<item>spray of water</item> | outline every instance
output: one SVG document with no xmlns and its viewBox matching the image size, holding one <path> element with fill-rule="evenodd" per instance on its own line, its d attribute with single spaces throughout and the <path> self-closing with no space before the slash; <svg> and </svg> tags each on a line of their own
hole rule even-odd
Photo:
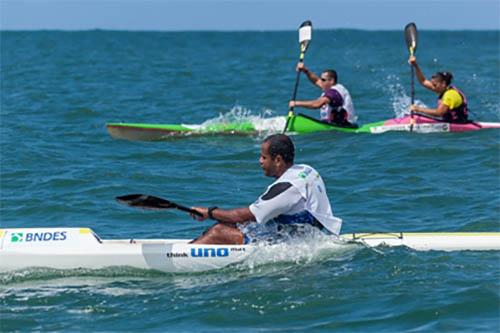
<svg viewBox="0 0 500 333">
<path fill-rule="evenodd" d="M 290 238 L 286 241 L 271 245 L 264 243 L 255 244 L 256 248 L 249 257 L 238 266 L 244 268 L 252 270 L 259 266 L 280 263 L 289 263 L 302 264 L 324 259 L 343 261 L 349 259 L 360 249 L 360 245 L 346 244 L 340 241 L 334 236 L 326 235 L 320 231 L 316 230 L 296 238 Z"/>
<path fill-rule="evenodd" d="M 257 114 L 253 114 L 251 110 L 239 105 L 234 105 L 229 112 L 224 113 L 220 113 L 218 117 L 210 119 L 201 124 L 201 128 L 205 128 L 216 125 L 229 124 L 251 124 L 259 134 L 266 135 L 281 132 L 286 122 L 285 116 L 276 116 L 274 111 L 270 109 L 264 109 Z"/>
<path fill-rule="evenodd" d="M 386 85 L 384 89 L 390 97 L 392 108 L 396 118 L 401 118 L 405 116 L 410 115 L 410 111 L 411 97 L 406 94 L 407 87 L 401 84 L 399 76 L 394 75 L 389 75 L 386 80 L 388 82 L 393 82 Z M 424 103 L 417 99 L 416 98 L 415 104 L 423 107 L 427 107 Z"/>
</svg>

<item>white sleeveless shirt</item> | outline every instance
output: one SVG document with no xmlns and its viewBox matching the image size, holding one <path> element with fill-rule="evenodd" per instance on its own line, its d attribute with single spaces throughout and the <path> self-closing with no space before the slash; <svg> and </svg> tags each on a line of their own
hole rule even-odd
<svg viewBox="0 0 500 333">
<path fill-rule="evenodd" d="M 317 171 L 308 165 L 300 164 L 291 167 L 280 177 L 268 187 L 267 191 L 248 207 L 259 223 L 264 223 L 280 215 L 294 215 L 299 216 L 303 213 L 308 212 L 326 228 L 326 229 L 337 236 L 340 232 L 342 220 L 334 216 L 332 211 L 323 180 Z M 280 192 L 270 195 L 271 192 L 276 192 L 276 184 L 285 185 L 288 183 L 289 186 L 280 186 L 284 189 Z"/>
<path fill-rule="evenodd" d="M 343 108 L 347 111 L 348 115 L 348 122 L 352 124 L 355 124 L 358 118 L 355 111 L 352 99 L 348 90 L 341 84 L 338 83 L 331 87 L 338 91 L 341 95 L 343 99 Z"/>
</svg>

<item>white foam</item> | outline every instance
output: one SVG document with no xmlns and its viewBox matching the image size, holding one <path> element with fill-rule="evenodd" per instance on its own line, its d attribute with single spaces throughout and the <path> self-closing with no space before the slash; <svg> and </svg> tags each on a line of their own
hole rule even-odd
<svg viewBox="0 0 500 333">
<path fill-rule="evenodd" d="M 386 78 L 388 82 L 395 82 L 385 86 L 385 89 L 389 94 L 393 110 L 396 118 L 401 118 L 410 114 L 411 97 L 406 94 L 406 91 L 410 88 L 403 85 L 399 82 L 400 78 L 394 75 L 390 75 Z M 424 103 L 417 99 L 416 98 L 415 104 L 422 107 L 427 107 Z"/>
<path fill-rule="evenodd" d="M 250 123 L 253 125 L 257 132 L 266 134 L 277 133 L 282 131 L 286 123 L 286 117 L 282 116 L 276 116 L 274 111 L 269 109 L 264 109 L 258 115 L 253 114 L 251 110 L 239 105 L 235 105 L 228 113 L 220 113 L 218 117 L 207 120 L 200 125 L 188 125 L 189 128 L 198 129 L 206 128 L 214 125 L 227 124 L 239 124 Z"/>
<path fill-rule="evenodd" d="M 319 231 L 307 235 L 304 237 L 291 239 L 287 242 L 270 245 L 264 243 L 255 245 L 255 250 L 243 261 L 234 265 L 224 268 L 199 274 L 189 274 L 175 275 L 171 276 L 171 280 L 177 288 L 187 289 L 224 284 L 232 281 L 236 281 L 246 277 L 269 276 L 275 274 L 283 274 L 287 271 L 296 269 L 302 265 L 328 260 L 329 261 L 344 261 L 349 260 L 360 250 L 364 248 L 363 245 L 351 243 L 348 244 L 339 240 L 333 236 L 327 236 Z M 281 277 L 279 281 L 286 281 L 288 277 Z"/>
<path fill-rule="evenodd" d="M 252 123 L 255 127 L 257 131 L 262 132 L 281 132 L 286 124 L 286 117 L 280 116 L 276 116 L 278 117 L 266 118 L 257 118 L 252 120 Z"/>
<path fill-rule="evenodd" d="M 257 249 L 239 266 L 253 268 L 257 266 L 280 262 L 284 263 L 289 262 L 298 263 L 306 263 L 327 258 L 330 260 L 337 260 L 341 261 L 352 257 L 352 256 L 360 246 L 355 244 L 347 244 L 340 241 L 335 236 L 328 236 L 320 232 L 317 232 L 304 237 L 292 239 L 286 242 L 272 245 L 260 244 L 256 245 Z"/>
</svg>

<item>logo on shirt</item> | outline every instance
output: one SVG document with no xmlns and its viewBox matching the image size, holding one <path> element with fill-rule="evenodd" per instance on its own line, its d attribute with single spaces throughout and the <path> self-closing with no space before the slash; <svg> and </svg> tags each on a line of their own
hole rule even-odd
<svg viewBox="0 0 500 333">
<path fill-rule="evenodd" d="M 301 171 L 298 175 L 300 178 L 305 179 L 312 171 L 312 169 L 308 168 L 303 171 Z"/>
</svg>

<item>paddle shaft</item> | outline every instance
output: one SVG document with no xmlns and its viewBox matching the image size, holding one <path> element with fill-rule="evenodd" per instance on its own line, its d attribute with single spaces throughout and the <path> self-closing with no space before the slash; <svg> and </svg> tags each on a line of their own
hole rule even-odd
<svg viewBox="0 0 500 333">
<path fill-rule="evenodd" d="M 292 100 L 296 100 L 297 93 L 300 79 L 300 71 L 297 71 L 296 80 L 295 79 L 295 84 L 292 96 Z M 299 62 L 303 64 L 304 54 L 302 51 L 301 54 Z M 292 112 L 293 114 L 294 106 L 290 107 L 289 112 Z"/>
<path fill-rule="evenodd" d="M 413 66 L 411 66 L 411 104 L 413 105 L 415 101 L 415 89 L 414 84 L 415 70 Z"/>
<path fill-rule="evenodd" d="M 295 102 L 298 89 L 300 78 L 300 71 L 297 71 L 296 80 L 295 79 L 295 84 L 292 96 L 292 100 Z M 283 131 L 283 135 L 285 133 L 288 127 L 290 120 L 293 116 L 294 112 L 294 108 L 293 106 L 289 108 L 288 116 L 287 117 L 286 124 Z M 301 63 L 303 63 L 304 52 L 301 52 L 301 57 L 299 61 Z"/>
<path fill-rule="evenodd" d="M 202 216 L 202 214 L 197 211 L 187 207 L 171 202 L 172 206 L 176 209 L 177 209 L 181 211 L 188 212 L 188 213 L 200 216 Z"/>
<path fill-rule="evenodd" d="M 300 53 L 299 62 L 301 65 L 304 61 L 304 57 L 310 41 L 312 32 L 312 25 L 311 21 L 304 21 L 299 28 L 299 33 Z M 297 72 L 295 83 L 292 95 L 292 101 L 296 101 L 297 94 L 300 78 L 300 71 Z M 283 134 L 287 131 L 289 123 L 294 114 L 294 106 L 290 106 L 285 126 L 282 132 Z"/>
<path fill-rule="evenodd" d="M 116 197 L 116 200 L 121 203 L 127 205 L 131 207 L 147 209 L 169 209 L 173 208 L 195 215 L 202 217 L 201 213 L 193 209 L 187 207 L 162 198 L 157 197 L 149 195 L 139 194 L 132 194 Z"/>
<path fill-rule="evenodd" d="M 413 22 L 406 25 L 404 30 L 405 40 L 411 57 L 413 57 L 417 47 L 417 26 Z M 411 105 L 415 104 L 415 96 L 414 83 L 415 71 L 414 66 L 410 63 L 411 69 Z M 414 123 L 414 112 L 410 109 L 410 132 L 413 131 Z"/>
<path fill-rule="evenodd" d="M 411 69 L 411 105 L 413 105 L 415 101 L 415 83 L 414 85 L 415 70 L 413 65 L 410 65 Z M 414 124 L 414 111 L 412 110 L 410 110 L 410 132 L 414 131 L 413 130 Z M 413 56 L 414 52 L 413 48 L 411 46 L 409 50 L 410 51 L 410 55 Z"/>
</svg>

